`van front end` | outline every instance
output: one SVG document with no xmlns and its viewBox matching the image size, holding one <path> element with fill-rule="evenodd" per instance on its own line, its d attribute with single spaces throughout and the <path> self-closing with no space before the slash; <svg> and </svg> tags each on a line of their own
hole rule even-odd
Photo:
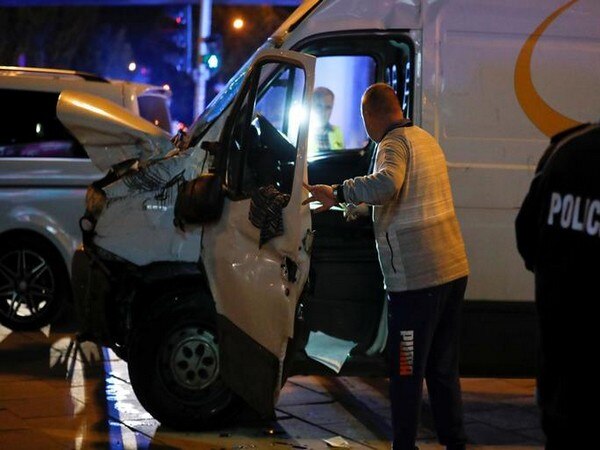
<svg viewBox="0 0 600 450">
<path fill-rule="evenodd" d="M 80 247 L 74 255 L 72 280 L 81 340 L 89 340 L 112 349 L 117 355 L 126 361 L 132 386 L 137 397 L 146 410 L 163 423 L 178 429 L 201 429 L 218 427 L 240 409 L 241 400 L 222 382 L 215 306 L 198 264 L 167 262 L 136 266 L 92 244 Z"/>
<path fill-rule="evenodd" d="M 130 379 L 137 397 L 146 410 L 163 423 L 180 429 L 215 428 L 239 409 L 240 399 L 222 382 L 215 306 L 201 263 L 197 262 L 199 251 L 195 246 L 196 260 L 175 260 L 178 255 L 167 231 L 157 229 L 161 222 L 141 222 L 136 219 L 135 208 L 156 201 L 156 190 L 119 199 L 128 206 L 112 206 L 119 203 L 110 193 L 129 177 L 125 174 L 117 176 L 113 170 L 105 179 L 89 188 L 85 215 L 79 220 L 84 243 L 76 252 L 72 262 L 72 282 L 81 340 L 89 340 L 112 349 L 118 356 L 127 361 Z M 149 208 L 144 211 L 171 215 L 169 228 L 175 229 L 172 218 L 173 210 L 172 206 L 163 209 Z M 130 237 L 135 246 L 124 245 L 132 234 L 146 236 L 145 246 L 141 246 L 137 237 Z M 104 247 L 121 249 L 120 255 Z M 130 209 L 129 214 L 118 214 L 123 208 Z M 147 257 L 156 259 L 146 264 Z M 155 237 L 149 240 L 147 232 Z M 162 251 L 162 258 L 156 255 Z"/>
<path fill-rule="evenodd" d="M 78 93 L 62 92 L 57 115 L 83 143 L 93 163 L 107 175 L 88 187 L 85 212 L 79 223 L 84 243 L 76 252 L 72 261 L 72 282 L 81 340 L 89 340 L 110 348 L 127 362 L 132 387 L 143 407 L 164 424 L 183 429 L 216 427 L 238 409 L 240 399 L 222 382 L 215 306 L 200 260 L 200 231 L 186 227 L 185 231 L 173 224 L 176 199 L 186 181 L 195 178 L 199 160 L 205 155 L 202 149 L 186 151 L 174 145 L 164 131 L 112 105 Z"/>
<path fill-rule="evenodd" d="M 86 195 L 86 210 L 79 222 L 83 244 L 76 252 L 72 261 L 72 281 L 81 337 L 111 347 L 123 358 L 127 359 L 128 339 L 138 320 L 142 320 L 157 295 L 188 283 L 198 290 L 198 284 L 204 283 L 198 263 L 199 239 L 194 233 L 178 233 L 172 219 L 176 192 L 181 182 L 186 157 L 169 157 L 146 164 L 131 160 L 114 165 L 105 177 L 89 186 Z M 169 177 L 170 169 L 178 173 Z M 157 173 L 166 179 L 162 183 Z"/>
</svg>

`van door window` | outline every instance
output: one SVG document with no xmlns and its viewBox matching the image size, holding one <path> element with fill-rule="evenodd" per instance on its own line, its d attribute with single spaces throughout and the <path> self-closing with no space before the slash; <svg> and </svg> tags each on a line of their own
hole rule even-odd
<svg viewBox="0 0 600 450">
<path fill-rule="evenodd" d="M 237 95 L 242 85 L 244 79 L 254 57 L 262 51 L 267 49 L 274 48 L 273 42 L 269 40 L 256 50 L 256 51 L 232 77 L 225 86 L 213 99 L 191 126 L 189 131 L 190 139 L 190 147 L 195 146 L 214 122 L 226 109 Z"/>
<path fill-rule="evenodd" d="M 306 114 L 303 107 L 305 87 L 305 75 L 302 69 L 289 65 L 269 63 L 260 66 L 260 79 L 267 79 L 258 90 L 254 85 L 248 91 L 232 128 L 232 137 L 229 142 L 227 172 L 227 186 L 239 198 L 248 198 L 256 188 L 271 185 L 283 194 L 291 194 L 297 152 L 298 136 L 301 123 Z"/>
<path fill-rule="evenodd" d="M 368 143 L 368 137 L 364 129 L 360 113 L 360 103 L 362 94 L 367 87 L 376 80 L 376 63 L 374 57 L 363 55 L 350 55 L 348 56 L 326 56 L 318 57 L 316 65 L 315 85 L 310 122 L 308 155 L 312 156 L 319 153 L 337 151 L 349 149 L 363 149 Z"/>
<path fill-rule="evenodd" d="M 396 91 L 406 117 L 413 119 L 415 49 L 410 36 L 404 32 L 379 34 L 359 32 L 355 33 L 340 33 L 333 36 L 319 37 L 300 45 L 302 51 L 316 57 L 315 89 L 313 97 L 308 152 L 308 176 L 310 184 L 334 184 L 346 179 L 367 174 L 371 165 L 375 146 L 366 134 L 360 112 L 361 97 L 368 86 L 376 82 L 385 82 L 392 86 Z M 328 124 L 325 128 L 321 125 L 328 119 Z"/>
<path fill-rule="evenodd" d="M 296 68 L 287 68 L 280 73 L 270 84 L 268 88 L 263 91 L 257 104 L 257 113 L 263 116 L 282 134 L 283 134 L 292 145 L 296 146 L 297 142 L 299 127 L 306 114 L 303 109 L 302 103 L 305 80 L 303 70 Z"/>
</svg>

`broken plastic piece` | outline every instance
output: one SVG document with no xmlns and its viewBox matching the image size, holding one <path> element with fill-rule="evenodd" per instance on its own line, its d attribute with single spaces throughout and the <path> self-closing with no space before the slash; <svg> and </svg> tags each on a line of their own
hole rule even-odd
<svg viewBox="0 0 600 450">
<path fill-rule="evenodd" d="M 323 439 L 324 442 L 329 446 L 335 448 L 351 448 L 349 442 L 344 439 L 340 436 L 335 436 L 335 437 L 327 439 Z"/>
<path fill-rule="evenodd" d="M 351 349 L 355 347 L 357 343 L 350 341 L 342 340 L 318 331 L 319 332 L 310 332 L 308 342 L 305 348 L 307 355 L 311 358 L 325 365 L 337 373 L 339 373 L 343 365 L 349 356 Z"/>
</svg>

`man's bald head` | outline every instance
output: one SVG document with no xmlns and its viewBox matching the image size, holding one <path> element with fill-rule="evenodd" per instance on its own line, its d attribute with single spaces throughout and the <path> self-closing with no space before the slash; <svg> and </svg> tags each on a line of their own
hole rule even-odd
<svg viewBox="0 0 600 450">
<path fill-rule="evenodd" d="M 362 100 L 362 113 L 368 135 L 377 143 L 383 138 L 383 135 L 388 128 L 395 123 L 400 121 L 404 118 L 403 113 L 394 90 L 388 85 L 384 83 L 377 83 L 370 86 L 363 95 Z"/>
<path fill-rule="evenodd" d="M 367 109 L 369 112 L 381 115 L 399 115 L 403 118 L 403 114 L 395 92 L 392 87 L 384 83 L 377 83 L 370 86 L 363 95 L 362 100 L 363 109 Z"/>
</svg>

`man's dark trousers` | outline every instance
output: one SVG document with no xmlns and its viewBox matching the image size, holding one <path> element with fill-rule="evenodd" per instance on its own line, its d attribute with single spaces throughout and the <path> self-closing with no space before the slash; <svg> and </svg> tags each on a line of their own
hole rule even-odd
<svg viewBox="0 0 600 450">
<path fill-rule="evenodd" d="M 394 437 L 393 450 L 413 450 L 415 446 L 422 396 L 423 378 L 426 379 L 433 416 L 440 443 L 450 449 L 462 449 L 467 441 L 464 429 L 459 373 L 459 343 L 461 306 L 467 282 L 467 276 L 435 287 L 403 292 L 389 292 L 389 308 L 388 323 L 390 336 L 388 346 L 390 361 L 390 392 Z"/>
</svg>

